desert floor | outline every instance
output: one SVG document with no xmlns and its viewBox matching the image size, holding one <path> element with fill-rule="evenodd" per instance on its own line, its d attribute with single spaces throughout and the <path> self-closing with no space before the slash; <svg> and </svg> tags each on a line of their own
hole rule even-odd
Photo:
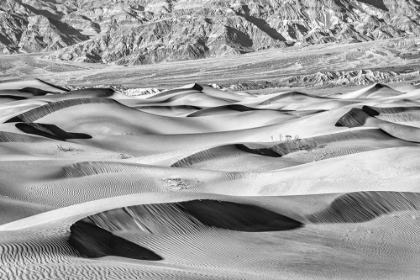
<svg viewBox="0 0 420 280">
<path fill-rule="evenodd" d="M 420 55 L 418 38 L 400 38 L 353 44 L 338 44 L 334 43 L 308 46 L 301 46 L 261 51 L 238 56 L 230 56 L 146 65 L 128 66 L 53 60 L 47 59 L 49 53 L 37 53 L 2 56 L 0 66 L 0 81 L 13 81 L 37 78 L 43 79 L 57 85 L 73 87 L 95 85 L 116 85 L 128 88 L 150 87 L 165 88 L 172 88 L 191 83 L 217 84 L 227 87 L 255 90 L 272 92 L 272 88 L 283 90 L 294 88 L 306 92 L 322 90 L 322 94 L 329 92 L 343 92 L 352 91 L 349 87 L 369 85 L 376 82 L 399 83 L 420 83 Z"/>
</svg>

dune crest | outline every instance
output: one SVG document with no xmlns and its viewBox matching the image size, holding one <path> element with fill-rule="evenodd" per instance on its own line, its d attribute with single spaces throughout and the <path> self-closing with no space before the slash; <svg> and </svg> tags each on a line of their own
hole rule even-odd
<svg viewBox="0 0 420 280">
<path fill-rule="evenodd" d="M 384 215 L 399 211 L 420 210 L 420 193 L 414 193 L 382 192 L 362 192 L 360 193 L 351 193 L 340 196 L 334 200 L 328 208 L 321 212 L 308 217 L 310 221 L 316 223 L 355 223 L 366 222 Z"/>
<path fill-rule="evenodd" d="M 141 260 L 158 261 L 163 259 L 153 252 L 147 249 L 126 240 L 96 226 L 92 224 L 83 222 L 78 222 L 70 227 L 70 235 L 69 242 L 73 248 L 74 248 L 82 254 L 88 257 L 94 258 L 103 257 L 111 255 Z"/>
</svg>

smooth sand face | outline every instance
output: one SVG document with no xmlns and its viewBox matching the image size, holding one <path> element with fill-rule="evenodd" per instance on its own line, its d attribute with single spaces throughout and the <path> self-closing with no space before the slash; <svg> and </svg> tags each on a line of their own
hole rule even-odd
<svg viewBox="0 0 420 280">
<path fill-rule="evenodd" d="M 262 96 L 244 93 L 239 94 L 193 84 L 171 90 L 131 97 L 106 89 L 88 89 L 69 92 L 38 80 L 0 84 L 0 122 L 0 279 L 418 279 L 420 259 L 420 174 L 420 108 L 417 104 L 420 94 L 415 87 L 393 88 L 383 85 L 373 85 L 357 91 L 323 97 L 294 92 L 280 92 Z"/>
</svg>

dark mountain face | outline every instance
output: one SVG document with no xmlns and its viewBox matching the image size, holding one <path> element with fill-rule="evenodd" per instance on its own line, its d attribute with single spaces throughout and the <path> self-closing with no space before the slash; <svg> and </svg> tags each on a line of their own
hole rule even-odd
<svg viewBox="0 0 420 280">
<path fill-rule="evenodd" d="M 185 60 L 246 53 L 264 49 L 302 44 L 319 44 L 331 42 L 357 42 L 420 35 L 420 2 L 413 0 L 260 0 L 238 1 L 206 0 L 92 0 L 2 0 L 0 4 L 0 53 L 9 54 L 24 52 L 55 51 L 49 57 L 67 60 L 123 64 L 148 64 L 166 61 Z"/>
</svg>

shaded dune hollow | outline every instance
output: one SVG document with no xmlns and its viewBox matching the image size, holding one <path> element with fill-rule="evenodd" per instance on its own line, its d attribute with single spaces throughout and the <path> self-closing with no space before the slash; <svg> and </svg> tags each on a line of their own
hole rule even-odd
<svg viewBox="0 0 420 280">
<path fill-rule="evenodd" d="M 31 87 L 26 87 L 21 89 L 18 91 L 26 93 L 30 93 L 34 96 L 44 96 L 50 92 L 37 88 Z"/>
<path fill-rule="evenodd" d="M 392 122 L 416 122 L 420 121 L 420 109 L 416 107 L 382 107 L 363 106 L 362 109 L 353 108 L 347 113 L 340 118 L 337 122 L 335 126 L 338 127 L 349 127 L 347 128 L 359 127 L 365 125 L 366 121 L 369 117 L 375 117 L 382 120 Z"/>
<path fill-rule="evenodd" d="M 68 108 L 74 106 L 85 104 L 98 104 L 102 103 L 109 104 L 114 104 L 118 102 L 112 99 L 102 98 L 80 98 L 76 99 L 69 99 L 47 104 L 36 108 L 24 113 L 18 115 L 4 122 L 7 123 L 20 122 L 24 122 L 28 123 L 33 122 L 52 113 L 62 109 Z"/>
<path fill-rule="evenodd" d="M 256 109 L 247 107 L 247 106 L 242 105 L 238 104 L 234 104 L 232 105 L 228 105 L 220 106 L 209 108 L 202 109 L 196 112 L 190 114 L 186 117 L 197 117 L 209 115 L 217 115 L 218 113 L 222 114 L 228 112 L 232 113 L 239 112 L 247 112 L 261 110 L 257 108 Z"/>
<path fill-rule="evenodd" d="M 140 260 L 157 261 L 162 260 L 162 257 L 150 250 L 111 233 L 93 224 L 79 221 L 71 226 L 70 231 L 71 232 L 68 243 L 82 255 L 87 257 L 94 258 L 109 256 L 116 256 Z"/>
<path fill-rule="evenodd" d="M 5 100 L 9 100 L 9 102 L 13 101 L 26 100 L 27 98 L 25 97 L 13 95 L 0 95 L 0 103 L 4 101 Z"/>
<path fill-rule="evenodd" d="M 143 260 L 162 260 L 160 256 L 149 250 L 114 234 L 120 232 L 132 232 L 142 235 L 156 234 L 161 235 L 188 234 L 202 230 L 217 229 L 250 232 L 279 231 L 298 229 L 303 226 L 301 222 L 257 206 L 216 200 L 194 200 L 175 203 L 155 204 L 131 206 L 102 212 L 80 220 L 71 226 L 70 231 L 69 244 L 83 255 L 92 258 L 101 257 L 110 255 Z"/>
<path fill-rule="evenodd" d="M 420 108 L 416 107 L 409 106 L 405 107 L 381 107 L 363 106 L 362 110 L 371 116 L 375 116 L 376 117 L 383 120 L 393 122 L 420 122 Z"/>
<path fill-rule="evenodd" d="M 346 127 L 351 128 L 363 126 L 366 122 L 367 119 L 372 116 L 367 114 L 364 110 L 356 108 L 352 108 L 351 110 L 340 118 L 335 125 L 337 127 Z"/>
<path fill-rule="evenodd" d="M 109 97 L 113 96 L 115 92 L 113 89 L 109 88 L 87 88 L 83 89 L 75 90 L 68 92 L 68 94 L 78 94 L 82 95 L 86 94 L 86 95 L 90 94 L 94 94 L 97 97 Z"/>
<path fill-rule="evenodd" d="M 313 223 L 357 223 L 366 222 L 387 214 L 391 214 L 395 212 L 401 211 L 420 210 L 420 193 L 398 192 L 356 192 L 342 195 L 337 198 L 324 210 L 318 213 L 313 214 L 308 217 L 309 221 Z"/>
<path fill-rule="evenodd" d="M 187 233 L 192 231 L 212 228 L 219 229 L 248 232 L 279 231 L 296 229 L 303 226 L 301 222 L 258 206 L 247 204 L 216 200 L 204 199 L 202 200 L 195 200 L 173 203 L 151 204 L 131 206 L 107 211 L 85 218 L 82 221 L 95 224 L 104 229 L 112 232 L 119 231 L 133 230 L 150 234 L 175 233 Z"/>
<path fill-rule="evenodd" d="M 26 133 L 40 136 L 56 140 L 64 141 L 70 139 L 90 139 L 93 137 L 87 134 L 79 133 L 67 132 L 55 125 L 50 124 L 30 123 L 18 123 L 14 126 L 20 130 Z"/>
</svg>

